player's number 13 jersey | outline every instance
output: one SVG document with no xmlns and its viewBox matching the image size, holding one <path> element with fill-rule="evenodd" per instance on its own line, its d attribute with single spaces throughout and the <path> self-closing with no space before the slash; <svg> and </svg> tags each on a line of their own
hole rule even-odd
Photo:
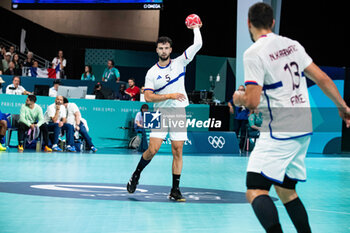
<svg viewBox="0 0 350 233">
<path fill-rule="evenodd" d="M 260 37 L 245 53 L 244 59 L 245 85 L 259 85 L 263 87 L 260 103 L 258 108 L 263 112 L 264 118 L 263 128 L 270 133 L 270 136 L 275 139 L 280 139 L 284 140 L 311 134 L 312 130 L 312 123 L 309 99 L 306 80 L 305 76 L 303 76 L 303 70 L 312 63 L 312 60 L 298 42 L 272 33 Z"/>
</svg>

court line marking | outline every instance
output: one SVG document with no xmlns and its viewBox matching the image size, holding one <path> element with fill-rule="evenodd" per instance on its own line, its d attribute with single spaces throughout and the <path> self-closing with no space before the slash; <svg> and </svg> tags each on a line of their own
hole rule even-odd
<svg viewBox="0 0 350 233">
<path fill-rule="evenodd" d="M 315 209 L 311 209 L 307 208 L 307 212 L 308 211 L 323 212 L 328 213 L 343 214 L 346 215 L 350 215 L 350 213 L 346 212 L 334 211 L 327 210 Z M 283 206 L 275 205 L 280 208 L 286 208 Z"/>
</svg>

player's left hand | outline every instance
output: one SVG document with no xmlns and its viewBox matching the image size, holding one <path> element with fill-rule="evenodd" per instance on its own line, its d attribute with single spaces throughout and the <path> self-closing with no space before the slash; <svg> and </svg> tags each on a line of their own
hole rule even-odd
<svg viewBox="0 0 350 233">
<path fill-rule="evenodd" d="M 170 99 L 177 100 L 181 102 L 186 100 L 186 96 L 184 94 L 180 93 L 173 93 L 168 95 L 168 99 Z"/>
<path fill-rule="evenodd" d="M 189 29 L 200 28 L 202 27 L 202 23 L 198 24 L 186 27 Z"/>
<path fill-rule="evenodd" d="M 346 109 L 339 109 L 339 114 L 340 116 L 344 121 L 347 128 L 350 128 L 350 108 L 348 107 L 344 108 Z"/>
</svg>

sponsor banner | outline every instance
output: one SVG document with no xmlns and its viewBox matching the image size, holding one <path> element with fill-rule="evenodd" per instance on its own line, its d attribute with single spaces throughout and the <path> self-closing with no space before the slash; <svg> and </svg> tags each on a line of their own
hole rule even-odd
<svg viewBox="0 0 350 233">
<path fill-rule="evenodd" d="M 184 153 L 202 153 L 225 154 L 239 154 L 239 147 L 237 138 L 235 132 L 219 132 L 215 131 L 203 132 L 197 132 L 191 131 L 186 133 L 189 140 L 185 141 L 183 149 Z M 171 141 L 168 136 L 164 141 L 159 151 L 164 152 L 171 153 Z"/>
</svg>

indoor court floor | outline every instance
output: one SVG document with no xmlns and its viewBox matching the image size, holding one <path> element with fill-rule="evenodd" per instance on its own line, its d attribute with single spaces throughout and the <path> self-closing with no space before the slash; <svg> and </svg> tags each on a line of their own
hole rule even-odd
<svg viewBox="0 0 350 233">
<path fill-rule="evenodd" d="M 142 232 L 161 233 L 224 232 L 243 233 L 264 232 L 255 216 L 251 207 L 245 200 L 245 173 L 248 157 L 236 155 L 217 156 L 206 154 L 184 156 L 184 165 L 180 184 L 182 192 L 187 198 L 187 203 L 177 203 L 167 200 L 172 178 L 171 173 L 172 156 L 168 154 L 157 155 L 142 174 L 137 191 L 133 194 L 128 194 L 125 187 L 140 158 L 140 154 L 121 149 L 94 154 L 42 153 L 33 153 L 27 152 L 20 154 L 14 151 L 0 153 L 0 233 L 113 233 Z M 298 184 L 297 189 L 308 212 L 313 232 L 321 233 L 337 232 L 350 232 L 350 159 L 343 155 L 328 157 L 321 155 L 312 155 L 306 159 L 308 175 L 307 182 Z M 280 219 L 284 232 L 296 232 L 281 202 L 275 199 Z M 273 189 L 270 195 L 277 197 Z"/>
</svg>

